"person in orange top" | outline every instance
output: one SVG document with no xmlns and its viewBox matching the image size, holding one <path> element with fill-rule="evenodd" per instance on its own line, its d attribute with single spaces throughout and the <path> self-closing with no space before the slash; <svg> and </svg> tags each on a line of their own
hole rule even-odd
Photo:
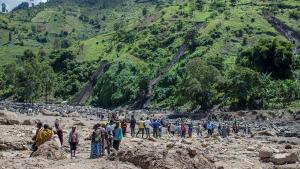
<svg viewBox="0 0 300 169">
<path fill-rule="evenodd" d="M 44 129 L 40 131 L 37 137 L 36 142 L 38 147 L 51 139 L 54 134 L 52 130 L 50 128 L 48 124 L 44 124 Z"/>
<path fill-rule="evenodd" d="M 41 130 L 41 129 L 43 125 L 41 122 L 38 122 L 36 126 L 37 127 L 34 137 L 32 137 L 32 139 L 34 142 L 32 146 L 32 151 L 34 152 L 38 149 L 36 140 L 37 140 L 38 135 Z"/>
<path fill-rule="evenodd" d="M 138 124 L 138 127 L 139 129 L 136 135 L 137 138 L 139 133 L 140 135 L 140 131 L 142 134 L 142 138 L 144 138 L 144 133 L 145 125 L 143 119 L 144 118 L 141 118 Z"/>
</svg>

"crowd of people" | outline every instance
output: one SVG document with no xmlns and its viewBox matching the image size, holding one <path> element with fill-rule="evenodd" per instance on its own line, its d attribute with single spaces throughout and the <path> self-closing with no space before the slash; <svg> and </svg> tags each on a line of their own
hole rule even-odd
<svg viewBox="0 0 300 169">
<path fill-rule="evenodd" d="M 213 136 L 215 132 L 222 137 L 225 138 L 233 134 L 236 134 L 243 130 L 243 134 L 251 134 L 250 127 L 246 125 L 240 126 L 236 120 L 231 124 L 227 123 L 221 123 L 217 124 L 211 121 L 204 122 L 200 122 L 195 125 L 191 122 L 185 122 L 185 120 L 178 120 L 174 122 L 167 122 L 164 118 L 160 119 L 140 118 L 138 121 L 133 114 L 130 119 L 119 120 L 117 116 L 111 116 L 109 123 L 99 123 L 94 125 L 90 135 L 91 145 L 91 149 L 90 158 L 100 158 L 104 156 L 109 157 L 112 148 L 118 151 L 123 137 L 128 133 L 127 129 L 130 128 L 130 133 L 131 137 L 140 137 L 146 139 L 154 138 L 161 139 L 165 133 L 168 137 L 191 138 L 195 136 L 199 139 L 203 137 L 206 131 L 208 137 Z M 64 142 L 63 132 L 57 120 L 52 128 L 47 124 L 37 123 L 37 129 L 33 138 L 34 142 L 32 146 L 33 152 L 37 151 L 39 147 L 47 141 L 53 140 L 55 137 L 59 139 L 59 143 L 63 148 Z M 76 152 L 79 141 L 79 134 L 78 134 L 75 126 L 73 126 L 68 136 L 68 141 L 71 154 L 71 158 L 76 156 Z M 150 136 L 152 131 L 152 137 Z"/>
</svg>

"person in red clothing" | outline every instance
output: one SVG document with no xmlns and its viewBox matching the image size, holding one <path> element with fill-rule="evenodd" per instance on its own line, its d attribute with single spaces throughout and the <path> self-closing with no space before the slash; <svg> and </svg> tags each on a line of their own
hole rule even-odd
<svg viewBox="0 0 300 169">
<path fill-rule="evenodd" d="M 182 123 L 181 126 L 181 137 L 184 138 L 186 137 L 186 133 L 187 129 L 185 123 Z"/>
<path fill-rule="evenodd" d="M 61 129 L 58 121 L 55 122 L 55 127 L 54 134 L 58 134 L 57 135 L 60 141 L 62 147 L 63 145 L 63 130 Z"/>
<path fill-rule="evenodd" d="M 121 123 L 122 132 L 124 137 L 126 136 L 127 128 L 127 123 L 125 118 Z"/>
<path fill-rule="evenodd" d="M 227 125 L 227 136 L 230 136 L 230 132 L 232 130 L 230 129 L 230 125 Z"/>
</svg>

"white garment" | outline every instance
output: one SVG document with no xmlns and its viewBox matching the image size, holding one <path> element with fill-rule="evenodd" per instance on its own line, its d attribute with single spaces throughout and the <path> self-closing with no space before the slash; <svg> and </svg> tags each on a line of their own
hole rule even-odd
<svg viewBox="0 0 300 169">
<path fill-rule="evenodd" d="M 149 120 L 147 120 L 143 123 L 145 124 L 145 128 L 150 128 L 151 126 L 151 121 Z"/>
<path fill-rule="evenodd" d="M 176 130 L 176 126 L 173 124 L 170 125 L 170 130 L 171 132 L 175 132 Z"/>
</svg>

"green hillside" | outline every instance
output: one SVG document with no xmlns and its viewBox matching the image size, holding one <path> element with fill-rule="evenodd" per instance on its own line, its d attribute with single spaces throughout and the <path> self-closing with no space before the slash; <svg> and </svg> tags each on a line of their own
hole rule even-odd
<svg viewBox="0 0 300 169">
<path fill-rule="evenodd" d="M 102 76 L 98 79 L 92 96 L 86 104 L 108 108 L 128 105 L 134 106 L 146 97 L 150 102 L 149 106 L 143 103 L 143 107 L 182 108 L 191 110 L 200 107 L 205 110 L 212 108 L 217 105 L 225 107 L 229 106 L 233 109 L 261 109 L 291 107 L 300 107 L 300 63 L 299 52 L 295 52 L 299 42 L 287 38 L 268 22 L 263 11 L 268 11 L 290 30 L 300 33 L 300 0 L 263 1 L 243 0 L 225 0 L 221 1 L 201 0 L 151 0 L 147 1 L 131 0 L 63 0 L 50 0 L 50 2 L 28 9 L 23 9 L 0 15 L 0 65 L 2 65 L 0 77 L 0 94 L 2 98 L 14 99 L 18 101 L 58 102 L 71 99 L 89 81 L 91 76 L 102 61 L 110 61 L 110 66 Z"/>
</svg>

